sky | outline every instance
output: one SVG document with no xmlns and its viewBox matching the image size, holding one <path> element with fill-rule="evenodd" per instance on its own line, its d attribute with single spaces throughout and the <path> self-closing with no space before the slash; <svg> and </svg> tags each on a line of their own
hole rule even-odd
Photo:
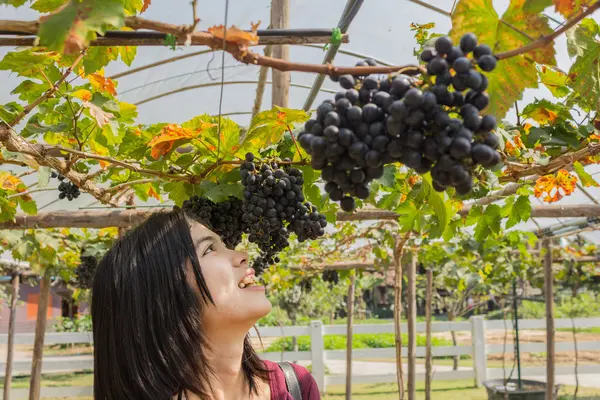
<svg viewBox="0 0 600 400">
<path fill-rule="evenodd" d="M 396 65 L 414 64 L 413 48 L 417 45 L 409 24 L 435 22 L 435 32 L 445 33 L 451 29 L 450 18 L 406 0 L 369 0 L 364 2 L 348 31 L 351 40 L 341 48 L 375 57 Z M 121 100 L 133 103 L 178 88 L 221 80 L 221 51 L 187 59 L 125 77 L 119 80 L 117 89 Z M 203 113 L 218 114 L 219 108 L 220 86 L 192 90 L 153 101 L 139 106 L 139 123 L 171 122 L 181 123 Z M 290 0 L 290 28 L 313 28 L 330 29 L 336 26 L 347 1 L 342 0 Z M 262 21 L 260 28 L 266 29 L 270 16 L 270 0 L 256 0 L 250 1 L 230 0 L 227 25 L 235 25 L 242 29 L 249 29 L 251 22 Z M 142 17 L 177 24 L 189 24 L 193 20 L 189 1 L 173 0 L 154 0 Z M 226 113 L 251 111 L 256 93 L 256 84 L 224 86 L 221 112 Z M 95 200 L 87 194 L 72 202 L 64 201 L 56 202 L 57 192 L 41 192 L 34 195 L 41 211 L 62 210 L 77 210 L 90 204 Z M 225 23 L 225 1 L 200 1 L 198 2 L 199 30 Z M 204 49 L 197 46 L 172 50 L 161 47 L 140 47 L 132 68 L 175 56 Z M 224 55 L 225 81 L 258 80 L 259 67 L 241 65 L 228 55 Z M 325 54 L 324 50 L 300 46 L 290 46 L 290 60 L 307 63 L 321 63 Z M 24 7 L 17 9 L 0 5 L 0 19 L 30 20 L 38 18 L 37 13 Z M 19 84 L 19 79 L 5 71 L 0 71 L 0 81 L 3 89 L 0 93 L 0 105 L 16 99 L 8 93 Z M 564 36 L 557 39 L 557 63 L 561 69 L 568 70 L 571 63 L 566 50 L 566 40 Z M 290 92 L 290 108 L 302 108 L 309 90 L 291 87 Z M 543 88 L 526 90 L 520 107 L 538 98 L 551 98 L 550 92 Z M 295 72 L 290 75 L 292 83 L 312 85 L 315 74 Z M 578 191 L 572 195 L 564 198 L 558 204 L 583 204 L 591 201 Z M 359 60 L 355 57 L 339 54 L 333 64 L 352 66 Z M 106 76 L 128 70 L 127 66 L 119 61 L 106 68 Z M 430 4 L 445 10 L 452 9 L 453 0 L 433 0 Z M 508 0 L 492 1 L 496 10 L 500 16 L 508 6 Z M 261 109 L 271 108 L 271 87 L 267 86 Z M 250 115 L 235 115 L 230 118 L 242 125 L 248 125 Z M 556 224 L 558 219 L 538 219 L 540 226 Z M 321 92 L 315 101 L 315 105 L 334 95 Z M 337 90 L 337 84 L 327 79 L 322 87 Z M 522 229 L 535 229 L 536 225 L 531 222 L 516 227 Z M 23 179 L 29 184 L 38 180 L 34 174 Z M 5 47 L 0 49 L 0 57 L 15 49 Z M 600 199 L 600 189 L 590 188 L 592 195 Z M 506 119 L 515 123 L 514 111 L 510 110 Z M 548 9 L 549 16 L 562 20 L 560 16 Z M 589 173 L 599 172 L 600 168 L 593 166 Z M 600 240 L 600 235 L 590 234 L 591 239 Z M 540 204 L 536 198 L 531 204 Z M 259 46 L 254 51 L 263 51 Z M 550 21 L 553 28 L 557 25 Z"/>
</svg>

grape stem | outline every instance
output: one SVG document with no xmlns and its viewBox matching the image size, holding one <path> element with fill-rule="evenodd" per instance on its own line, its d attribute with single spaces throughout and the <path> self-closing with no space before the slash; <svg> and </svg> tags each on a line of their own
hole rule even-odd
<svg viewBox="0 0 600 400">
<path fill-rule="evenodd" d="M 289 125 L 290 124 L 286 124 L 287 129 L 290 134 L 293 141 L 295 145 L 299 155 L 302 161 L 304 161 L 304 158 L 301 152 L 301 150 L 291 129 Z"/>
</svg>

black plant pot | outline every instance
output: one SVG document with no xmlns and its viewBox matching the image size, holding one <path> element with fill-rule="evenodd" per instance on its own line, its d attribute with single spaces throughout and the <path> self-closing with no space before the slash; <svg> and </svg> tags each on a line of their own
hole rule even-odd
<svg viewBox="0 0 600 400">
<path fill-rule="evenodd" d="M 544 382 L 528 380 L 521 380 L 522 388 L 518 390 L 518 381 L 515 379 L 511 379 L 507 381 L 508 391 L 508 400 L 545 400 L 546 388 L 546 383 Z M 507 390 L 505 388 L 503 379 L 486 380 L 482 383 L 487 388 L 488 400 L 505 400 L 505 394 Z M 553 393 L 553 399 L 558 399 L 558 393 L 559 385 L 555 385 Z"/>
</svg>

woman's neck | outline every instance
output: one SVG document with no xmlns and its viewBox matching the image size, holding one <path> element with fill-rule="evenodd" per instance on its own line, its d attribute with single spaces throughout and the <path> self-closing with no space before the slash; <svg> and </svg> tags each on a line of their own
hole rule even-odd
<svg viewBox="0 0 600 400">
<path fill-rule="evenodd" d="M 207 353 L 207 357 L 214 373 L 214 380 L 210 386 L 216 400 L 235 399 L 245 399 L 249 398 L 249 384 L 242 367 L 242 363 L 244 352 L 244 342 L 247 332 L 244 328 L 235 329 L 230 326 L 225 329 L 217 329 L 207 332 L 207 336 L 210 348 Z"/>
</svg>

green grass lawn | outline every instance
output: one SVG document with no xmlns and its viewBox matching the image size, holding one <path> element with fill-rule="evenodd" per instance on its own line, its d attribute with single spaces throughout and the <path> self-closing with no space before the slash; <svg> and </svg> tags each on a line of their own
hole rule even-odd
<svg viewBox="0 0 600 400">
<path fill-rule="evenodd" d="M 456 381 L 433 381 L 432 396 L 435 400 L 448 400 L 452 399 L 469 400 L 485 400 L 487 397 L 485 388 L 474 388 L 472 380 L 460 380 Z M 385 384 L 362 384 L 353 386 L 353 399 L 362 400 L 388 400 L 397 399 L 398 395 L 395 384 Z M 92 386 L 92 375 L 90 371 L 82 372 L 66 374 L 43 374 L 42 386 Z M 345 395 L 345 388 L 342 384 L 328 387 L 327 393 L 323 398 L 329 400 L 343 399 Z M 579 388 L 578 395 L 578 400 L 590 400 L 595 399 L 600 400 L 600 389 L 586 388 Z M 12 388 L 28 388 L 29 376 L 19 376 L 14 379 Z M 567 386 L 561 388 L 561 400 L 571 399 L 574 392 L 574 387 Z M 417 399 L 424 399 L 424 382 L 417 382 Z M 62 398 L 59 400 L 92 400 L 92 397 L 74 397 L 68 399 Z"/>
</svg>

